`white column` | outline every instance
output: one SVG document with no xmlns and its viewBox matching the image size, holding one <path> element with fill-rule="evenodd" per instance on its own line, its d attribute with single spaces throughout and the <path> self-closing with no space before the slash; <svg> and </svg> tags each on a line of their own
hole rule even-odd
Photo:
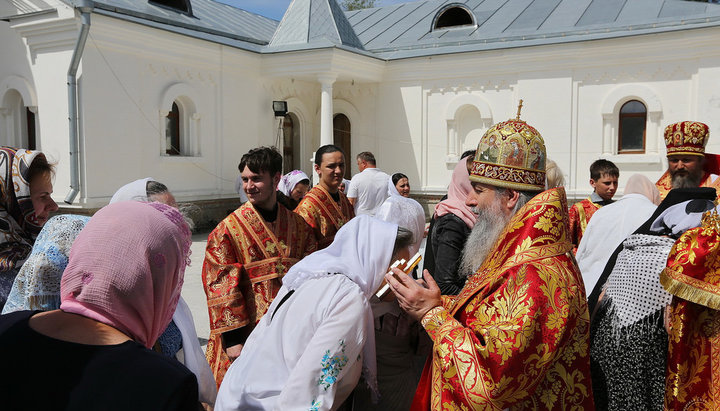
<svg viewBox="0 0 720 411">
<path fill-rule="evenodd" d="M 318 80 L 321 85 L 321 118 L 320 145 L 333 144 L 333 105 L 332 101 L 333 97 L 333 84 L 338 76 L 334 74 L 323 74 L 318 76 Z"/>
</svg>

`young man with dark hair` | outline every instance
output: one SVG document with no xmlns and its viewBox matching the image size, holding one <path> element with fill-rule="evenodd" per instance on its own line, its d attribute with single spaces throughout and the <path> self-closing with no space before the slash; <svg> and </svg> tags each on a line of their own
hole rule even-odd
<svg viewBox="0 0 720 411">
<path fill-rule="evenodd" d="M 291 266 L 317 249 L 317 241 L 311 227 L 299 216 L 277 202 L 276 189 L 281 176 L 282 158 L 274 147 L 259 147 L 251 150 L 241 158 L 240 166 L 243 188 L 249 199 L 219 224 L 209 235 L 202 272 L 202 279 L 207 299 L 211 330 L 206 352 L 206 356 L 219 386 L 231 362 L 238 357 L 249 334 L 265 313 L 281 286 L 281 279 Z"/>
<path fill-rule="evenodd" d="M 338 189 L 343 180 L 345 165 L 344 152 L 336 145 L 326 145 L 320 147 L 315 154 L 315 163 L 314 168 L 320 179 L 319 184 L 312 188 L 306 195 L 295 210 L 314 230 L 319 244 L 319 249 L 325 248 L 333 241 L 335 234 L 340 227 L 355 216 L 354 209 L 344 194 Z"/>
<path fill-rule="evenodd" d="M 573 245 L 573 252 L 576 252 L 583 234 L 592 215 L 600 208 L 613 202 L 612 198 L 617 191 L 619 174 L 619 170 L 617 166 L 610 161 L 603 159 L 599 159 L 592 163 L 590 167 L 590 184 L 593 188 L 593 192 L 590 197 L 574 204 L 569 210 L 570 226 L 570 240 Z"/>
</svg>

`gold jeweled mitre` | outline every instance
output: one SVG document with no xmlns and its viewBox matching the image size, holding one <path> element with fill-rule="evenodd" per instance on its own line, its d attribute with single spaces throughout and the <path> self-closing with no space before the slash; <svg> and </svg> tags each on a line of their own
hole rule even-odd
<svg viewBox="0 0 720 411">
<path fill-rule="evenodd" d="M 522 106 L 522 100 L 520 100 L 517 117 L 494 125 L 486 132 L 480 140 L 471 169 L 470 180 L 476 182 L 523 191 L 543 191 L 545 187 L 546 150 L 543 138 L 537 130 L 520 119 L 520 110 Z"/>
</svg>

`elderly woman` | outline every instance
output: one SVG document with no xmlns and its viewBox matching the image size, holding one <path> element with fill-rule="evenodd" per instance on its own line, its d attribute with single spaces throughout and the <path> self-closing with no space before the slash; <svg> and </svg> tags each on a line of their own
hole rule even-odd
<svg viewBox="0 0 720 411">
<path fill-rule="evenodd" d="M 394 224 L 386 223 L 362 214 L 349 221 L 339 230 L 331 246 L 308 256 L 292 267 L 283 279 L 283 285 L 267 312 L 250 336 L 239 358 L 232 364 L 221 385 L 215 410 L 281 409 L 299 409 L 324 410 L 337 409 L 355 387 L 362 373 L 373 391 L 377 395 L 374 328 L 369 299 L 380 286 L 391 262 L 399 256 L 409 257 L 407 247 L 411 244 L 412 234 Z"/>
<path fill-rule="evenodd" d="M 190 232 L 183 218 L 176 209 L 159 203 L 124 202 L 107 206 L 96 213 L 72 245 L 68 266 L 62 276 L 60 309 L 47 312 L 20 311 L 0 317 L 0 357 L 6 370 L 13 370 L 0 386 L 3 408 L 30 410 L 68 409 L 139 410 L 197 410 L 197 383 L 193 374 L 180 364 L 148 349 L 169 323 L 179 298 L 190 247 Z M 39 396 L 37 384 L 27 383 L 37 379 L 40 374 L 45 382 Z"/>
<path fill-rule="evenodd" d="M 0 199 L 0 309 L 4 305 L 18 271 L 29 254 L 36 237 L 52 212 L 56 211 L 58 207 L 51 197 L 53 190 L 52 180 L 54 169 L 42 152 L 3 147 L 0 150 L 0 183 L 2 187 Z"/>
<path fill-rule="evenodd" d="M 212 372 L 199 343 L 191 310 L 181 296 L 171 322 L 159 337 L 154 349 L 171 358 L 176 359 L 185 365 L 196 375 L 199 385 L 199 396 L 201 402 L 212 405 L 217 395 L 217 387 Z M 111 199 L 110 204 L 125 201 L 150 202 L 159 202 L 177 208 L 178 206 L 175 198 L 166 185 L 148 177 L 133 181 L 119 188 Z M 192 229 L 192 221 L 186 220 Z"/>
</svg>

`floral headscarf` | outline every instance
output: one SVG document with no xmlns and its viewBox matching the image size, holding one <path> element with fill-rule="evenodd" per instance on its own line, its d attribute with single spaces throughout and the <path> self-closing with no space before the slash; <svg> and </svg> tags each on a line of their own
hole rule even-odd
<svg viewBox="0 0 720 411">
<path fill-rule="evenodd" d="M 33 244 L 42 227 L 38 222 L 35 214 L 30 195 L 29 169 L 32 162 L 39 156 L 45 156 L 39 151 L 33 151 L 0 146 L 0 272 L 14 269 L 19 267 L 29 255 Z"/>
</svg>

